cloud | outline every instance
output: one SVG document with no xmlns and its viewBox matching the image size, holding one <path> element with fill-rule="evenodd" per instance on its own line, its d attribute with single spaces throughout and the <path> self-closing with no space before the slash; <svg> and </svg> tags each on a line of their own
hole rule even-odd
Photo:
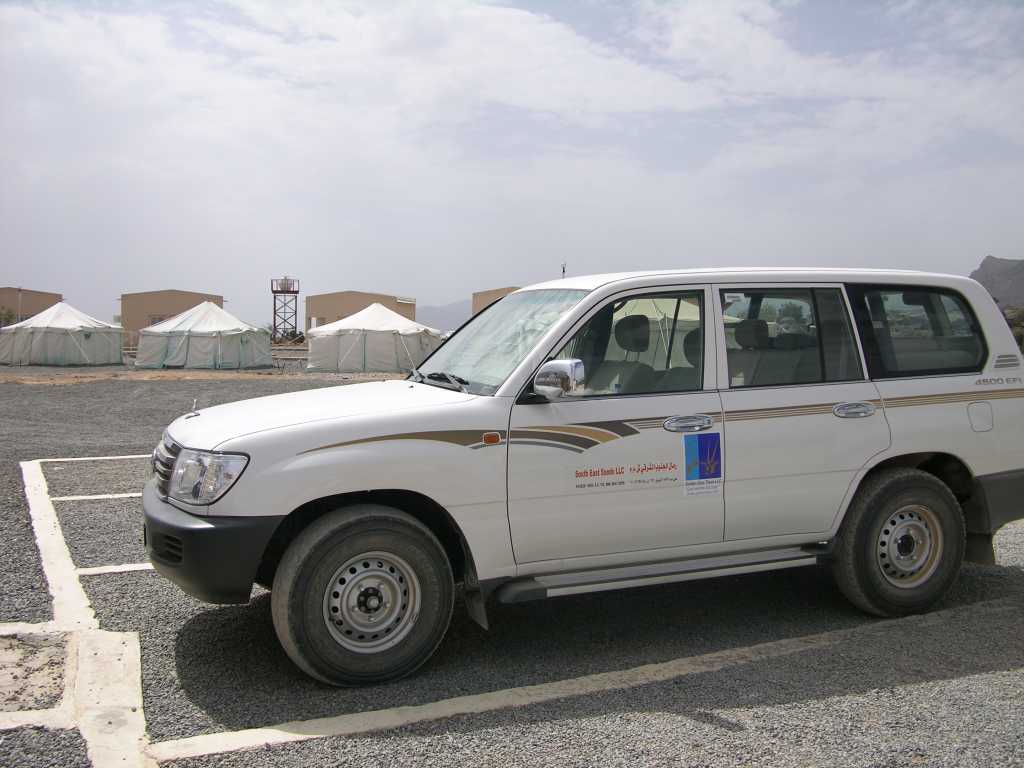
<svg viewBox="0 0 1024 768">
<path fill-rule="evenodd" d="M 566 0 L 540 13 L 494 3 L 386 3 L 240 2 L 208 4 L 0 6 L 0 81 L 5 97 L 0 113 L 0 246 L 17 256 L 9 280 L 86 295 L 179 286 L 226 293 L 244 317 L 266 315 L 266 278 L 278 272 L 298 272 L 311 292 L 349 288 L 381 290 L 446 302 L 487 286 L 545 279 L 567 258 L 573 272 L 689 264 L 871 259 L 891 263 L 925 267 L 936 259 L 966 271 L 984 251 L 1013 256 L 1023 233 L 1017 216 L 996 217 L 1024 165 L 1024 11 L 1016 4 L 904 3 L 878 7 L 720 0 L 616 6 L 612 24 L 587 0 Z"/>
</svg>

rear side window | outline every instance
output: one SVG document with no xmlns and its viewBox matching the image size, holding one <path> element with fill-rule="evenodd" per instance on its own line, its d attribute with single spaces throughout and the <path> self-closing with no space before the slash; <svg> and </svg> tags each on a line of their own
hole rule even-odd
<svg viewBox="0 0 1024 768">
<path fill-rule="evenodd" d="M 957 293 L 947 289 L 912 286 L 847 286 L 872 378 L 890 378 L 907 376 L 970 373 L 982 370 L 987 354 L 987 347 L 975 315 L 964 298 Z"/>
<path fill-rule="evenodd" d="M 863 377 L 855 342 L 843 299 L 838 289 L 779 288 L 779 289 L 722 290 L 723 320 L 726 334 L 727 358 L 731 388 L 807 384 L 859 380 Z"/>
</svg>

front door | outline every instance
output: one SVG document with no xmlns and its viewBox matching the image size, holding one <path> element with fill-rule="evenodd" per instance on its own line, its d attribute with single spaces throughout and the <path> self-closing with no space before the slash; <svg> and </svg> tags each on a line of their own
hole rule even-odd
<svg viewBox="0 0 1024 768">
<path fill-rule="evenodd" d="M 729 445 L 729 473 L 725 488 L 725 540 L 737 540 L 781 535 L 827 533 L 855 476 L 871 457 L 889 448 L 890 432 L 876 386 L 865 377 L 841 287 L 832 285 L 760 286 L 722 286 L 716 286 L 717 330 L 727 354 L 720 364 L 725 437 Z"/>
<path fill-rule="evenodd" d="M 714 390 L 716 371 L 713 333 L 705 333 L 709 290 L 692 287 L 682 290 L 636 292 L 614 298 L 595 308 L 551 359 L 578 359 L 584 361 L 586 390 L 581 396 L 540 403 L 518 403 L 512 408 L 509 438 L 509 517 L 516 562 L 525 563 L 650 550 L 721 541 L 723 533 L 722 483 L 725 454 L 722 440 L 720 395 Z"/>
</svg>

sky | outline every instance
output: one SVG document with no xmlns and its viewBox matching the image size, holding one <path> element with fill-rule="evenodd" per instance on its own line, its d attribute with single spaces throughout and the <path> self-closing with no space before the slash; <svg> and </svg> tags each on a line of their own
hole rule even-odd
<svg viewBox="0 0 1024 768">
<path fill-rule="evenodd" d="M 261 326 L 272 319 L 271 277 L 299 277 L 304 294 L 352 289 L 414 296 L 421 306 L 465 300 L 473 291 L 552 279 L 566 261 L 568 274 L 698 266 L 801 265 L 899 267 L 968 274 L 986 254 L 1024 259 L 1024 2 L 716 0 L 683 2 L 574 0 L 542 2 L 147 2 L 0 3 L 0 284 L 55 291 L 89 314 L 110 321 L 122 292 L 176 288 L 224 294 L 230 312 Z"/>
</svg>

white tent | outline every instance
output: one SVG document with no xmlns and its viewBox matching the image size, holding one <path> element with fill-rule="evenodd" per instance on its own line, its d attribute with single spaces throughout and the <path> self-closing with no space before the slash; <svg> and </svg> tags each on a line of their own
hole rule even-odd
<svg viewBox="0 0 1024 768">
<path fill-rule="evenodd" d="M 102 365 L 121 364 L 122 328 L 103 322 L 83 313 L 66 303 L 60 302 L 26 320 L 0 329 L 0 364 L 13 365 Z"/>
<path fill-rule="evenodd" d="M 268 367 L 272 365 L 270 337 L 269 332 L 243 322 L 208 300 L 174 317 L 141 330 L 135 365 L 141 368 L 185 368 L 230 369 Z"/>
<path fill-rule="evenodd" d="M 332 323 L 311 329 L 307 334 L 309 346 L 309 370 L 351 372 L 377 371 L 384 372 L 406 370 L 418 365 L 441 344 L 441 333 L 437 330 L 408 319 L 378 303 L 374 303 L 357 313 Z"/>
</svg>

